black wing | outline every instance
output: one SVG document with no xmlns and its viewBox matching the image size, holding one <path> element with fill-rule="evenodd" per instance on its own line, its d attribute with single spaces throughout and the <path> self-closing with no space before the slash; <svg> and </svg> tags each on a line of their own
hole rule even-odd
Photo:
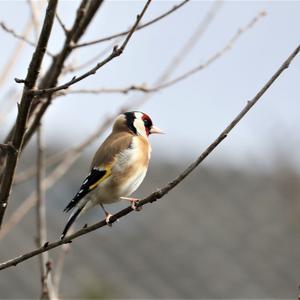
<svg viewBox="0 0 300 300">
<path fill-rule="evenodd" d="M 86 178 L 83 183 L 79 191 L 69 203 L 64 210 L 66 212 L 70 211 L 73 208 L 78 204 L 81 199 L 97 186 L 97 183 L 100 183 L 101 179 L 107 174 L 107 170 L 100 170 L 93 168 L 90 173 Z"/>
</svg>

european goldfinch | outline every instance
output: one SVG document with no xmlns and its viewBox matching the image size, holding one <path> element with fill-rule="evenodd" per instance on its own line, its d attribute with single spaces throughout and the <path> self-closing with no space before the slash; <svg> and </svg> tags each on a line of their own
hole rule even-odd
<svg viewBox="0 0 300 300">
<path fill-rule="evenodd" d="M 103 205 L 115 202 L 121 199 L 127 200 L 131 202 L 134 209 L 137 199 L 132 198 L 128 198 L 139 186 L 142 182 L 146 174 L 148 167 L 151 151 L 151 146 L 149 142 L 149 134 L 163 133 L 158 127 L 154 126 L 151 119 L 147 114 L 136 111 L 124 113 L 118 116 L 115 120 L 111 134 L 105 140 L 96 153 L 91 165 L 91 170 L 89 174 L 83 182 L 79 191 L 69 203 L 64 210 L 67 212 L 76 207 L 77 208 L 71 215 L 63 231 L 61 238 L 63 239 L 71 226 L 77 217 L 86 210 L 99 204 L 102 208 L 106 216 L 106 221 L 109 225 L 109 219 L 111 216 L 105 209 Z"/>
</svg>

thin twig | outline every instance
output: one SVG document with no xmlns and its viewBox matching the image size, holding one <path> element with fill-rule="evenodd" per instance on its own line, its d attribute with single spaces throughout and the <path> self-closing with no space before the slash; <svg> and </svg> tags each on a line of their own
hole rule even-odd
<svg viewBox="0 0 300 300">
<path fill-rule="evenodd" d="M 0 123 L 0 125 L 5 122 L 6 118 L 10 115 L 9 114 L 15 107 L 17 101 L 20 97 L 20 94 L 15 87 L 10 89 L 3 95 L 3 101 L 1 101 Z M 1 158 L 1 154 L 0 156 Z"/>
<path fill-rule="evenodd" d="M 222 6 L 223 5 L 223 1 L 215 0 L 212 4 L 210 8 L 197 28 L 188 41 L 180 50 L 177 54 L 172 60 L 172 64 L 169 64 L 165 71 L 166 74 L 170 74 L 174 72 L 175 70 L 179 65 L 182 60 L 182 56 L 187 57 L 187 54 L 191 52 L 191 51 L 195 46 L 197 42 L 205 33 L 215 18 L 218 12 Z M 166 78 L 164 81 L 167 80 Z"/>
<path fill-rule="evenodd" d="M 0 23 L 1 28 L 5 31 L 10 34 L 14 37 L 20 40 L 21 40 L 29 45 L 33 47 L 36 47 L 36 44 L 33 42 L 27 39 L 27 37 L 19 34 L 15 32 L 12 28 L 9 28 L 2 20 Z"/>
<path fill-rule="evenodd" d="M 185 0 L 180 3 L 161 15 L 137 27 L 136 30 L 137 31 L 155 23 L 160 20 L 164 18 L 170 14 L 174 12 L 191 0 Z M 111 40 L 111 39 L 115 39 L 115 38 L 127 35 L 130 31 L 131 30 L 127 30 L 120 33 L 115 34 L 99 39 L 92 41 L 79 44 L 75 45 L 74 48 L 78 48 L 92 45 Z"/>
<path fill-rule="evenodd" d="M 67 29 L 65 25 L 62 21 L 57 12 L 56 13 L 56 18 L 58 21 L 58 22 L 60 25 L 66 36 L 68 35 L 70 31 Z"/>
<path fill-rule="evenodd" d="M 171 60 L 162 73 L 154 82 L 153 86 L 157 86 L 166 82 L 184 60 L 191 51 L 196 44 L 195 42 L 201 38 L 212 22 L 215 17 L 218 10 L 220 6 L 218 4 L 214 3 L 208 12 L 198 26 L 195 31 L 184 45 L 180 49 L 175 57 Z M 148 101 L 151 97 L 152 93 L 147 93 L 140 98 L 135 101 L 134 105 L 140 106 Z"/>
<path fill-rule="evenodd" d="M 63 71 L 64 74 L 71 72 L 79 71 L 90 66 L 98 61 L 105 55 L 109 52 L 110 52 L 114 45 L 118 44 L 120 42 L 121 38 L 119 38 L 115 40 L 110 44 L 106 47 L 99 53 L 93 57 L 89 59 L 85 62 L 79 65 L 75 66 L 67 66 Z"/>
<path fill-rule="evenodd" d="M 0 21 L 0 27 L 5 31 L 10 34 L 14 37 L 20 40 L 33 47 L 34 47 L 38 46 L 33 42 L 28 39 L 27 39 L 26 35 L 21 35 L 17 33 L 12 29 L 10 28 L 2 21 L 1 23 Z M 46 53 L 49 56 L 53 58 L 55 56 L 52 53 L 47 50 Z"/>
<path fill-rule="evenodd" d="M 39 11 L 36 6 L 36 4 L 35 2 L 31 0 L 27 0 L 30 9 L 31 15 L 31 17 L 34 29 L 35 37 L 36 42 L 38 40 L 38 36 L 40 28 L 39 15 Z"/>
<path fill-rule="evenodd" d="M 41 124 L 37 131 L 37 174 L 36 178 L 37 186 L 36 216 L 37 224 L 37 244 L 40 248 L 47 240 L 46 210 L 45 205 L 45 192 L 43 184 L 43 178 L 45 177 L 44 156 L 44 146 L 42 129 Z M 53 287 L 52 281 L 51 270 L 49 263 L 50 262 L 48 253 L 45 252 L 40 255 L 40 266 L 41 282 L 42 286 L 40 299 L 48 299 L 50 300 L 55 298 L 55 291 Z"/>
<path fill-rule="evenodd" d="M 237 32 L 222 49 L 217 52 L 212 56 L 204 63 L 202 63 L 188 71 L 169 81 L 156 86 L 152 88 L 149 88 L 149 92 L 161 91 L 162 90 L 188 78 L 192 75 L 204 69 L 214 62 L 230 50 L 231 50 L 235 43 L 242 35 L 244 33 L 253 27 L 262 17 L 266 15 L 266 11 L 262 11 L 247 24 L 244 28 L 240 28 Z"/>
<path fill-rule="evenodd" d="M 143 85 L 131 85 L 127 87 L 121 88 L 107 88 L 85 89 L 70 89 L 66 91 L 60 91 L 55 94 L 55 97 L 66 96 L 64 95 L 75 94 L 99 94 L 103 93 L 107 94 L 114 93 L 119 93 L 127 95 L 128 93 L 133 91 L 147 93 L 152 92 L 152 88 L 147 87 L 145 84 L 141 84 Z"/>
<path fill-rule="evenodd" d="M 12 52 L 10 57 L 4 65 L 0 74 L 0 86 L 3 85 L 11 71 L 13 67 L 16 63 L 21 52 L 25 44 L 25 43 L 22 39 L 18 39 L 18 42 Z M 31 18 L 29 18 L 27 22 L 21 35 L 23 38 L 27 39 L 28 34 L 29 35 L 32 28 L 33 22 Z M 44 3 L 40 2 L 39 9 L 41 9 L 41 8 L 43 4 Z"/>
<path fill-rule="evenodd" d="M 47 46 L 51 31 L 57 3 L 57 0 L 50 0 L 46 12 L 42 29 L 37 46 L 30 63 L 25 81 L 22 97 L 20 103 L 16 122 L 16 126 L 12 138 L 12 145 L 17 151 L 12 154 L 8 154 L 5 166 L 1 180 L 0 193 L 0 228 L 1 226 L 6 209 L 13 179 L 20 150 L 22 145 L 24 135 L 26 128 L 26 124 L 30 109 L 31 104 L 33 97 L 28 91 L 34 88 L 44 56 Z"/>
<path fill-rule="evenodd" d="M 94 67 L 80 76 L 76 77 L 73 77 L 73 79 L 69 81 L 64 84 L 51 88 L 46 89 L 34 90 L 31 91 L 33 95 L 38 96 L 43 96 L 51 94 L 60 90 L 66 89 L 70 86 L 90 76 L 95 74 L 99 69 L 115 58 L 121 55 L 125 49 L 127 45 L 135 30 L 151 2 L 153 0 L 148 0 L 145 5 L 140 15 L 138 15 L 134 24 L 125 39 L 120 47 L 116 46 L 113 49 L 112 53 L 106 58 L 102 61 L 100 62 Z"/>
<path fill-rule="evenodd" d="M 210 145 L 206 149 L 202 154 L 179 175 L 165 186 L 154 192 L 147 197 L 141 200 L 137 203 L 137 207 L 141 207 L 145 205 L 156 201 L 164 196 L 181 182 L 226 138 L 229 133 L 251 109 L 282 73 L 282 72 L 288 68 L 290 64 L 300 51 L 300 43 L 274 74 L 260 90 L 253 99 L 247 102 L 246 106 L 244 108 Z M 106 220 L 102 221 L 82 229 L 68 236 L 62 240 L 58 240 L 49 244 L 48 241 L 44 246 L 4 262 L 0 264 L 0 270 L 15 266 L 20 263 L 43 252 L 48 251 L 61 245 L 69 243 L 80 236 L 88 233 L 102 227 L 107 226 Z M 110 220 L 110 223 L 114 223 L 119 219 L 132 212 L 133 210 L 131 206 L 129 206 L 113 215 Z"/>
<path fill-rule="evenodd" d="M 57 295 L 59 295 L 60 284 L 64 266 L 66 256 L 70 250 L 70 244 L 63 244 L 62 247 L 60 254 L 57 260 L 56 266 L 53 278 L 53 285 L 55 289 Z M 70 230 L 70 233 L 74 232 L 73 231 L 72 227 Z"/>
</svg>

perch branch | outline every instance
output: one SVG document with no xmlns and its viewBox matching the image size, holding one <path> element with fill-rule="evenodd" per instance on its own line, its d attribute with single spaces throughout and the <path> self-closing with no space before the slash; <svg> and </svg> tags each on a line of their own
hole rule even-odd
<svg viewBox="0 0 300 300">
<path fill-rule="evenodd" d="M 159 189 L 137 203 L 137 207 L 141 207 L 145 205 L 156 201 L 161 198 L 174 188 L 198 166 L 228 135 L 231 130 L 232 130 L 257 102 L 282 73 L 282 72 L 288 68 L 290 64 L 300 51 L 300 43 L 274 74 L 260 90 L 253 99 L 249 100 L 244 108 L 210 145 L 206 148 L 196 160 L 191 164 L 178 176 L 164 187 Z M 51 243 L 47 242 L 41 247 L 12 259 L 11 259 L 0 264 L 0 270 L 14 266 L 39 254 L 57 247 L 71 242 L 75 239 L 90 232 L 102 227 L 107 226 L 105 219 L 91 226 L 83 228 L 61 240 L 56 241 Z M 119 219 L 132 212 L 133 210 L 131 206 L 129 206 L 110 217 L 111 223 L 115 222 Z"/>
</svg>

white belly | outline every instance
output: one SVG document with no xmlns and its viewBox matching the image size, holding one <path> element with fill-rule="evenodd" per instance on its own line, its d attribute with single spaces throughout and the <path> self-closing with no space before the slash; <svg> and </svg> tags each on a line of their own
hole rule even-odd
<svg viewBox="0 0 300 300">
<path fill-rule="evenodd" d="M 120 197 L 125 197 L 130 195 L 137 190 L 137 189 L 140 185 L 144 179 L 146 175 L 147 169 L 145 168 L 141 170 L 140 170 L 136 175 L 129 179 L 127 183 L 123 185 L 121 189 L 120 190 Z"/>
</svg>

